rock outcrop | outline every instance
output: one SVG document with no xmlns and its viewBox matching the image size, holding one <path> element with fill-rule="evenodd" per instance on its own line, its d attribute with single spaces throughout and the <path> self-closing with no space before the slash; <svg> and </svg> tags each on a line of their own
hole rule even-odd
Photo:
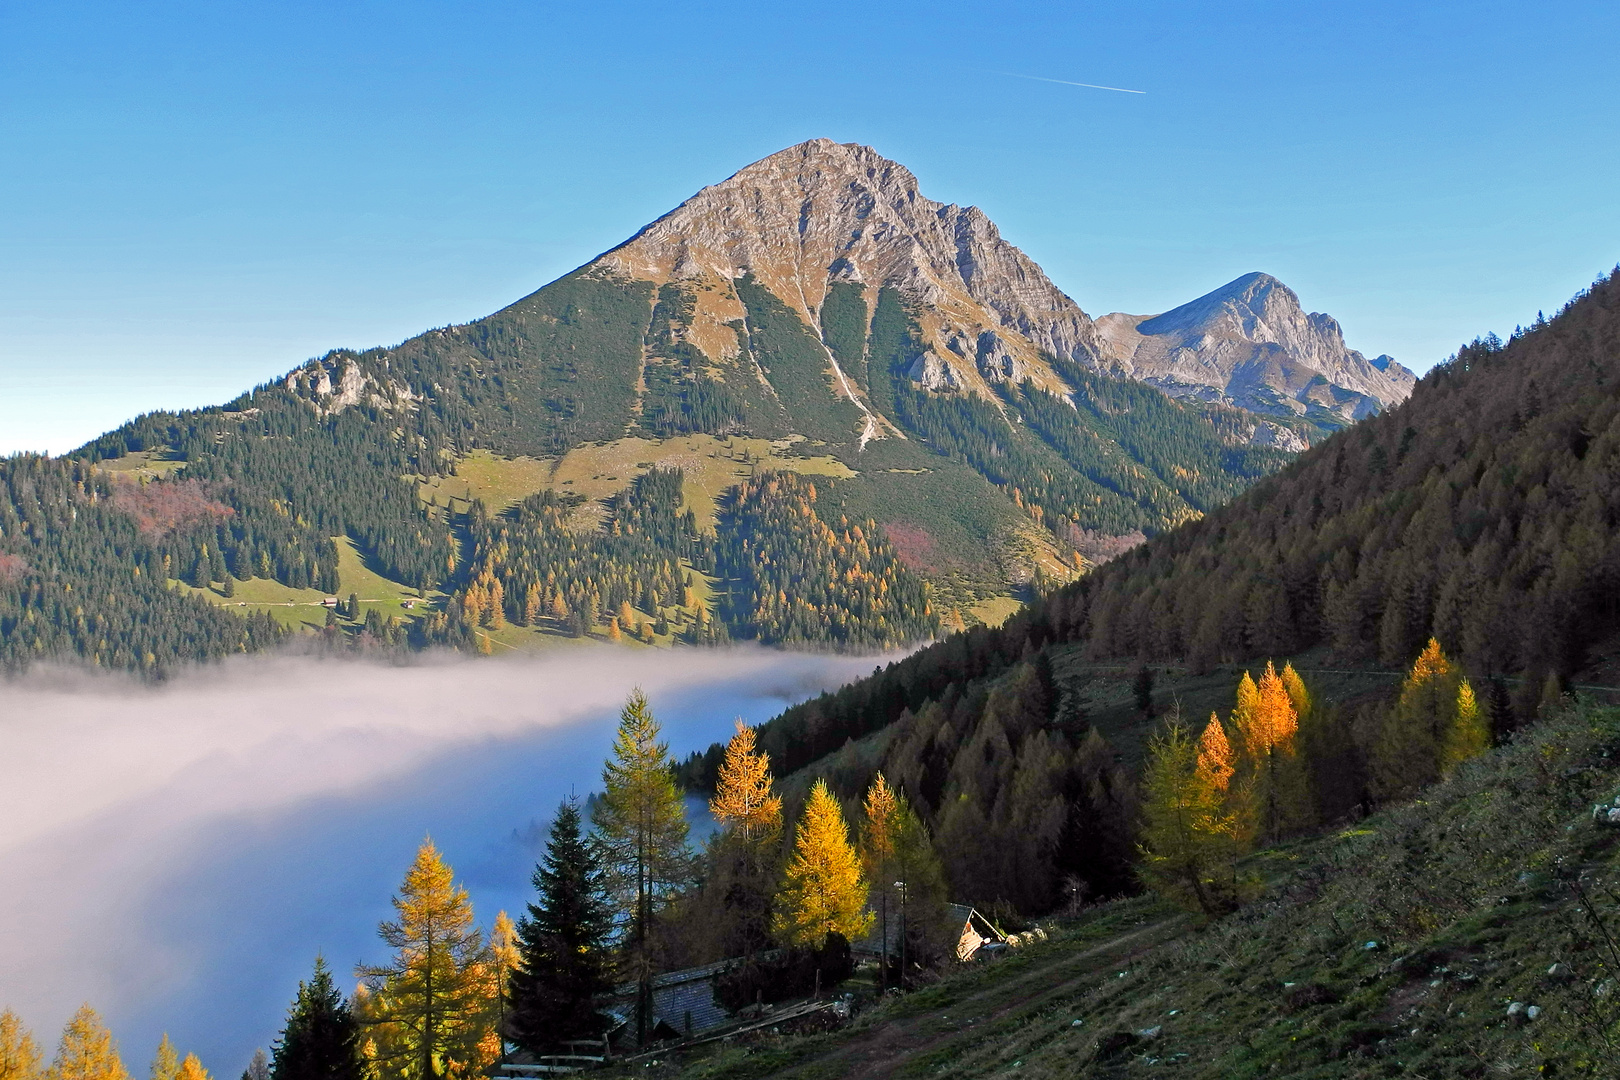
<svg viewBox="0 0 1620 1080">
<path fill-rule="evenodd" d="M 1345 345 L 1340 324 L 1327 314 L 1304 312 L 1297 295 L 1279 280 L 1262 273 L 1251 273 L 1187 304 L 1155 317 L 1109 314 L 1095 322 L 1114 372 L 1156 385 L 1172 396 L 1219 400 L 1260 413 L 1284 416 L 1314 416 L 1337 422 L 1356 420 L 1406 399 L 1417 377 L 1385 354 L 1371 360 Z"/>
<path fill-rule="evenodd" d="M 934 356 L 920 367 L 936 385 L 988 391 L 987 382 L 1027 378 L 1060 391 L 1063 387 L 1040 352 L 1096 367 L 1100 344 L 1092 319 L 1019 249 L 1006 241 L 980 209 L 939 203 L 921 196 L 914 174 L 868 147 L 815 139 L 776 153 L 701 191 L 598 260 L 598 265 L 630 277 L 658 282 L 680 279 L 715 283 L 721 287 L 700 295 L 700 305 L 725 305 L 729 283 L 747 271 L 814 326 L 830 285 L 840 280 L 873 289 L 893 285 L 936 317 L 925 319 L 922 333 Z M 740 304 L 735 311 L 717 311 L 721 318 L 740 315 Z"/>
<path fill-rule="evenodd" d="M 994 383 L 1030 381 L 1059 393 L 1068 389 L 1046 358 L 1068 359 L 1092 371 L 1138 378 L 1174 396 L 1224 402 L 1278 417 L 1308 416 L 1332 425 L 1360 418 L 1405 399 L 1416 378 L 1386 355 L 1371 360 L 1345 346 L 1339 324 L 1327 314 L 1305 314 L 1294 292 L 1267 274 L 1250 274 L 1175 310 L 1154 317 L 1111 314 L 1095 322 L 977 208 L 938 203 L 922 196 L 912 172 L 865 146 L 816 139 L 782 150 L 701 191 L 599 259 L 596 265 L 622 276 L 661 283 L 677 280 L 701 285 L 690 339 L 715 357 L 732 350 L 733 335 L 714 331 L 744 314 L 730 283 L 747 272 L 814 326 L 832 283 L 898 288 L 925 314 L 920 320 L 925 351 L 912 367 L 913 378 L 932 389 L 994 395 Z"/>
</svg>

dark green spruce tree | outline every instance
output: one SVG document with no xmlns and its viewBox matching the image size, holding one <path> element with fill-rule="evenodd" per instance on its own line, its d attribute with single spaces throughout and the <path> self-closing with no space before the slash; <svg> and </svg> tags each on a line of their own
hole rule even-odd
<svg viewBox="0 0 1620 1080">
<path fill-rule="evenodd" d="M 357 1024 L 345 1000 L 334 984 L 323 958 L 317 957 L 311 980 L 300 984 L 280 1038 L 273 1048 L 269 1080 L 361 1080 L 363 1070 L 360 1062 Z"/>
<path fill-rule="evenodd" d="M 600 857 L 593 842 L 581 833 L 581 817 L 576 801 L 570 798 L 561 803 L 550 833 L 546 854 L 536 869 L 532 880 L 540 896 L 517 925 L 519 963 L 510 980 L 507 1034 L 516 1045 L 541 1053 L 569 1040 L 599 1036 L 602 1026 L 595 1013 L 594 998 L 610 988 L 608 940 L 612 926 Z"/>
</svg>

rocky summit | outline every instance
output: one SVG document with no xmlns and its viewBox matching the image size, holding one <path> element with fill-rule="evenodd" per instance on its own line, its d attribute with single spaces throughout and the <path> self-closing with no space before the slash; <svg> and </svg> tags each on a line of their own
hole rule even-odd
<svg viewBox="0 0 1620 1080">
<path fill-rule="evenodd" d="M 1417 376 L 1385 354 L 1371 360 L 1346 346 L 1340 324 L 1328 314 L 1304 312 L 1296 293 L 1268 274 L 1249 273 L 1195 300 L 1158 316 L 1106 315 L 1096 322 L 1112 371 L 1153 384 L 1173 396 L 1220 400 L 1258 413 L 1319 417 L 1328 423 L 1360 419 L 1403 401 L 1411 392 Z"/>
<path fill-rule="evenodd" d="M 1416 377 L 1385 355 L 1371 361 L 1345 345 L 1339 324 L 1327 314 L 1305 314 L 1295 293 L 1270 275 L 1252 273 L 1170 312 L 1151 317 L 1115 313 L 1094 321 L 978 209 L 938 203 L 923 196 L 913 173 L 866 146 L 814 139 L 772 155 L 703 190 L 593 264 L 640 280 L 703 283 L 698 341 L 721 353 L 732 350 L 731 338 L 711 329 L 744 314 L 729 283 L 749 273 L 814 326 L 833 283 L 895 288 L 920 308 L 920 351 L 907 370 L 913 380 L 929 389 L 993 395 L 994 384 L 1026 382 L 1065 393 L 1070 389 L 1051 365 L 1052 358 L 1075 362 L 1094 372 L 1139 379 L 1175 396 L 1223 402 L 1265 415 L 1311 418 L 1333 427 L 1394 405 L 1409 395 Z M 860 396 L 846 380 L 839 388 L 854 400 Z M 1278 429 L 1268 425 L 1259 429 L 1263 441 Z"/>
<path fill-rule="evenodd" d="M 979 208 L 940 204 L 921 195 L 915 175 L 869 147 L 815 139 L 776 153 L 705 189 L 595 263 L 633 277 L 662 283 L 671 280 L 714 285 L 699 304 L 699 314 L 721 323 L 744 315 L 730 283 L 748 272 L 813 326 L 833 284 L 843 282 L 873 290 L 892 286 L 919 307 L 922 350 L 909 368 L 915 380 L 935 390 L 957 389 L 990 394 L 990 383 L 1031 380 L 1039 385 L 1067 389 L 1042 354 L 1095 366 L 1101 344 L 1091 318 L 1048 279 L 1038 265 L 1005 239 Z"/>
</svg>

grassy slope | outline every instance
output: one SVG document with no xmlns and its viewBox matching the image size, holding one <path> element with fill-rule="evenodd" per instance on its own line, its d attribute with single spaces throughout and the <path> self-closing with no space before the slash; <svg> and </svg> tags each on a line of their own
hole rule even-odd
<svg viewBox="0 0 1620 1080">
<path fill-rule="evenodd" d="M 1109 904 L 1055 925 L 1052 940 L 992 964 L 961 969 L 929 989 L 880 1005 L 840 1032 L 805 1037 L 767 1035 L 665 1060 L 646 1072 L 703 1078 L 921 1076 L 1117 1077 L 1155 1074 L 1168 1066 L 1192 1078 L 1612 1075 L 1620 1036 L 1620 952 L 1587 910 L 1620 935 L 1620 831 L 1591 824 L 1593 800 L 1620 795 L 1620 710 L 1582 705 L 1463 768 L 1416 803 L 1379 813 L 1358 826 L 1251 856 L 1248 869 L 1263 883 L 1261 894 L 1235 916 L 1205 927 L 1147 897 Z M 1508 1002 L 1538 1005 L 1543 1015 L 1528 1026 L 1506 1021 Z M 1566 978 L 1547 975 L 1554 963 L 1568 966 Z"/>
<path fill-rule="evenodd" d="M 217 588 L 197 589 L 177 582 L 176 587 L 197 594 L 227 609 L 241 611 L 266 610 L 283 625 L 292 628 L 304 627 L 319 628 L 325 625 L 326 609 L 321 602 L 328 594 L 312 589 L 294 589 L 273 580 L 254 578 L 237 582 L 234 596 L 226 599 Z M 404 600 L 418 597 L 417 590 L 386 578 L 369 567 L 348 537 L 334 538 L 338 548 L 340 585 L 337 596 L 345 602 L 352 593 L 362 602 L 358 621 L 363 622 L 367 611 L 377 609 L 384 617 L 415 618 L 443 602 L 443 594 L 433 591 L 428 592 L 428 605 L 418 604 L 407 610 L 403 605 Z"/>
<path fill-rule="evenodd" d="M 910 566 L 934 584 L 943 606 L 960 608 L 967 621 L 1001 621 L 1017 606 L 1008 594 L 1009 582 L 1026 577 L 1037 562 L 1048 575 L 1061 576 L 1065 569 L 1049 538 L 973 470 L 901 440 L 882 440 L 851 456 L 855 469 L 799 439 L 775 440 L 695 434 L 660 441 L 634 437 L 580 446 L 559 459 L 506 458 L 480 449 L 458 459 L 456 475 L 432 477 L 418 488 L 424 504 L 462 512 L 474 498 L 497 510 L 545 488 L 586 496 L 588 507 L 627 488 L 635 478 L 654 466 L 678 466 L 685 471 L 687 505 L 712 527 L 716 500 L 724 491 L 761 469 L 777 469 L 836 480 L 822 489 L 824 506 L 858 521 L 871 517 L 890 528 Z"/>
</svg>

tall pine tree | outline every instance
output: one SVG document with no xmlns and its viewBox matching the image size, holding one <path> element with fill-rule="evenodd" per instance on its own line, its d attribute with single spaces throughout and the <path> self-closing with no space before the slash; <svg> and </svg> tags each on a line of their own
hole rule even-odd
<svg viewBox="0 0 1620 1080">
<path fill-rule="evenodd" d="M 519 921 L 517 929 L 518 966 L 510 975 L 506 1033 L 520 1047 L 537 1053 L 552 1050 L 565 1041 L 598 1036 L 602 1029 L 593 1004 L 596 996 L 611 988 L 608 945 L 612 930 L 612 914 L 605 891 L 601 856 L 593 842 L 581 834 L 581 816 L 575 800 L 563 801 L 551 828 L 546 854 L 532 875 L 538 898 Z"/>
<path fill-rule="evenodd" d="M 676 785 L 667 743 L 659 741 L 660 730 L 644 694 L 637 688 L 622 710 L 612 758 L 604 764 L 604 793 L 593 809 L 593 820 L 604 854 L 606 880 L 615 904 L 628 971 L 638 984 L 637 1041 L 645 1041 L 651 1017 L 651 980 L 655 969 L 653 932 L 655 919 L 691 877 L 691 861 L 686 843 L 688 831 L 681 791 Z"/>
<path fill-rule="evenodd" d="M 322 957 L 317 956 L 311 978 L 307 983 L 301 981 L 279 1039 L 273 1047 L 270 1069 L 271 1080 L 360 1080 L 362 1073 L 359 1051 L 358 1025 L 346 1001 L 334 984 L 329 970 Z"/>
</svg>

